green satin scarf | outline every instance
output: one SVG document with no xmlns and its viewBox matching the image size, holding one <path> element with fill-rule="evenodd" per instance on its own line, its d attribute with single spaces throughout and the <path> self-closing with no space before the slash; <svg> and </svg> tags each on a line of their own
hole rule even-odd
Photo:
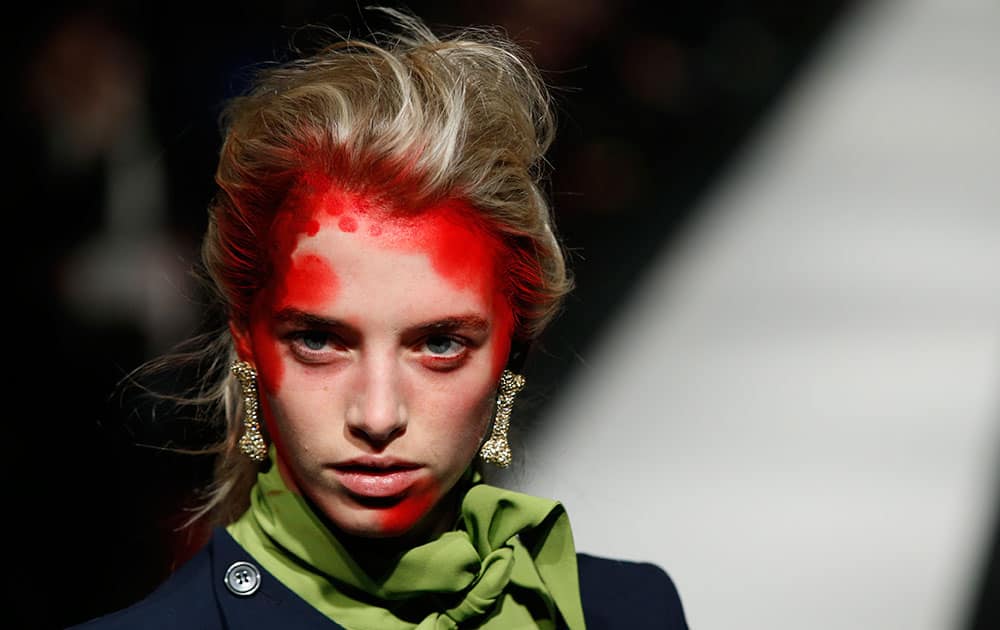
<svg viewBox="0 0 1000 630">
<path fill-rule="evenodd" d="M 459 525 L 435 540 L 404 552 L 387 574 L 376 579 L 366 573 L 351 557 L 302 497 L 286 489 L 272 456 L 270 471 L 260 474 L 251 494 L 251 508 L 227 529 L 234 539 L 282 583 L 328 617 L 350 630 L 453 630 L 457 628 L 519 629 L 568 627 L 572 630 L 585 628 L 579 589 L 575 550 L 567 514 L 560 503 L 487 485 L 475 477 L 461 504 Z"/>
</svg>

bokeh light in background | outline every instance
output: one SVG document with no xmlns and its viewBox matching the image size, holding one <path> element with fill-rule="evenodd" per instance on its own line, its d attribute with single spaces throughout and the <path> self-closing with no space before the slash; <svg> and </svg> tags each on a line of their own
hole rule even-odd
<svg viewBox="0 0 1000 630">
<path fill-rule="evenodd" d="M 673 574 L 696 627 L 820 628 L 881 619 L 883 627 L 964 627 L 975 618 L 975 570 L 985 570 L 998 416 L 996 402 L 998 224 L 996 92 L 997 12 L 982 2 L 888 2 L 863 11 L 846 1 L 671 4 L 590 0 L 523 0 L 508 2 L 411 2 L 406 5 L 435 25 L 499 25 L 530 49 L 556 89 L 560 123 L 550 187 L 561 232 L 572 252 L 579 288 L 528 364 L 529 388 L 516 410 L 523 463 L 507 481 L 566 499 L 583 549 L 656 560 Z M 117 378 L 200 325 L 199 290 L 185 273 L 196 254 L 218 146 L 216 119 L 222 99 L 239 91 L 249 66 L 284 54 L 296 27 L 315 21 L 354 33 L 382 23 L 353 3 L 297 1 L 276 3 L 49 3 L 18 24 L 10 138 L 16 159 L 10 250 L 20 292 L 13 346 L 20 360 L 12 391 L 25 398 L 27 418 L 10 438 L 26 482 L 13 484 L 25 530 L 22 585 L 50 584 L 55 566 L 77 575 L 56 606 L 19 606 L 26 627 L 60 627 L 136 600 L 163 578 L 183 543 L 170 533 L 187 490 L 207 474 L 208 463 L 130 445 L 195 442 L 198 431 L 171 432 L 109 399 Z M 805 563 L 837 556 L 836 566 Z M 831 499 L 809 481 L 840 493 Z"/>
</svg>

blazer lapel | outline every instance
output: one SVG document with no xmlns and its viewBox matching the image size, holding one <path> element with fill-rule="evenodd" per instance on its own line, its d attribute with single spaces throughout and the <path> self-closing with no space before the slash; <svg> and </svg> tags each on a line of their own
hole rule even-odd
<svg viewBox="0 0 1000 630">
<path fill-rule="evenodd" d="M 211 543 L 212 555 L 212 586 L 222 615 L 228 628 L 241 629 L 272 627 L 288 627 L 323 630 L 344 630 L 340 625 L 325 616 L 263 569 L 256 560 L 234 541 L 221 527 L 214 534 Z"/>
</svg>

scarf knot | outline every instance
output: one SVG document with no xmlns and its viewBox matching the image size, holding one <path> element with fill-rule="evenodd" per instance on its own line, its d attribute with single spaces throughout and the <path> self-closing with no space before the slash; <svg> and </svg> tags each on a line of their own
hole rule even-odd
<svg viewBox="0 0 1000 630">
<path fill-rule="evenodd" d="M 463 600 L 455 607 L 445 612 L 446 616 L 459 623 L 478 617 L 491 610 L 496 602 L 504 592 L 510 580 L 513 568 L 513 550 L 509 547 L 503 547 L 488 554 L 483 560 L 477 578 L 466 592 Z"/>
</svg>

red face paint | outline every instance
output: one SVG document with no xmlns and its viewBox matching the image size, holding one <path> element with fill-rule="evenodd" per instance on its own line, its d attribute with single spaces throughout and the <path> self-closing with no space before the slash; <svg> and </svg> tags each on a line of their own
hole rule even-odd
<svg viewBox="0 0 1000 630">
<path fill-rule="evenodd" d="M 346 216 L 339 219 L 338 225 L 341 230 L 345 232 L 355 232 L 357 229 L 357 222 L 355 218 L 351 216 Z"/>
<path fill-rule="evenodd" d="M 285 287 L 284 295 L 279 297 L 276 303 L 280 307 L 291 304 L 307 307 L 318 305 L 330 300 L 334 296 L 337 285 L 337 278 L 325 259 L 315 254 L 306 254 L 302 255 L 293 255 L 289 267 L 279 285 Z"/>
<path fill-rule="evenodd" d="M 390 536 L 397 536 L 410 531 L 428 512 L 432 508 L 438 493 L 437 487 L 404 497 L 398 504 L 379 510 L 380 525 L 383 535 Z"/>
</svg>

